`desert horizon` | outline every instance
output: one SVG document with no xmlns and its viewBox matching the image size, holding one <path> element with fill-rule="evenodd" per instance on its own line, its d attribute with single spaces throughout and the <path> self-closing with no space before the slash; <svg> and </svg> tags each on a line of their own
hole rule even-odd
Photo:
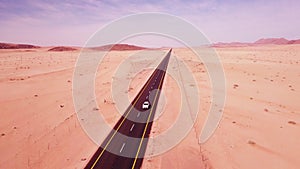
<svg viewBox="0 0 300 169">
<path fill-rule="evenodd" d="M 201 45 L 202 46 L 209 46 L 217 48 L 220 47 L 238 47 L 249 46 L 270 45 L 281 45 L 296 44 L 300 44 L 300 39 L 287 40 L 287 39 L 282 37 L 280 38 L 261 38 L 253 42 L 236 42 L 238 41 L 230 42 L 220 42 L 212 43 Z M 45 46 L 35 45 L 24 43 L 12 43 L 0 42 L 0 49 L 23 49 L 40 48 L 42 47 L 47 48 L 51 48 L 48 50 L 56 51 L 60 51 L 77 50 L 85 47 L 81 46 L 59 45 L 53 45 Z M 155 47 L 139 46 L 135 44 L 121 43 L 117 43 L 115 44 L 109 44 L 102 46 L 87 47 L 85 48 L 89 48 L 97 50 L 139 50 L 148 48 L 149 49 L 170 48 L 179 48 L 181 47 L 163 46 L 159 47 Z M 183 47 L 185 46 L 180 46 Z"/>
</svg>

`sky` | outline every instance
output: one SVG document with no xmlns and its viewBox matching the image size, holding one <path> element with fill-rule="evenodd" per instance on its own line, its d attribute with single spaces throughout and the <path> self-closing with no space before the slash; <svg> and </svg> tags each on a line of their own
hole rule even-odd
<svg viewBox="0 0 300 169">
<path fill-rule="evenodd" d="M 224 0 L 152 0 L 129 1 L 125 0 L 53 0 L 49 1 L 35 0 L 0 0 L 0 42 L 25 43 L 47 46 L 57 45 L 78 46 L 83 46 L 90 36 L 102 27 L 119 18 L 128 15 L 146 12 L 161 12 L 177 16 L 186 20 L 196 26 L 212 43 L 221 42 L 252 42 L 258 39 L 273 37 L 277 38 L 282 37 L 289 39 L 300 39 L 300 1 L 296 0 Z M 132 43 L 138 43 L 143 46 L 168 46 L 169 41 L 164 39 L 154 38 L 157 43 L 148 44 L 141 39 L 132 40 Z"/>
</svg>

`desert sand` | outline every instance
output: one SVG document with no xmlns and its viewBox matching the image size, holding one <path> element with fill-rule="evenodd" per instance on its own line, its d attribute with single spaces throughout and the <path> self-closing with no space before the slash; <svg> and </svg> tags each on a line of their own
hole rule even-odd
<svg viewBox="0 0 300 169">
<path fill-rule="evenodd" d="M 273 169 L 277 168 L 296 169 L 300 167 L 300 144 L 300 107 L 299 103 L 300 85 L 300 45 L 267 45 L 243 47 L 228 47 L 216 48 L 223 66 L 226 79 L 226 100 L 222 119 L 215 133 L 207 142 L 200 144 L 198 139 L 209 109 L 211 105 L 211 84 L 205 65 L 195 59 L 190 51 L 184 48 L 175 48 L 174 51 L 177 57 L 184 61 L 189 67 L 197 81 L 198 87 L 201 91 L 199 112 L 196 123 L 186 137 L 176 147 L 161 155 L 145 159 L 142 168 L 146 169 L 163 168 L 176 168 L 181 169 L 186 168 L 243 169 L 264 168 Z M 0 130 L 0 168 L 73 168 L 83 168 L 98 147 L 88 136 L 81 127 L 74 108 L 72 94 L 72 83 L 73 73 L 80 50 L 55 52 L 43 47 L 34 49 L 6 49 L 0 50 L 0 103 L 1 107 Z M 111 51 L 99 66 L 95 86 L 99 111 L 112 127 L 120 117 L 111 94 L 112 80 L 116 70 L 123 60 L 141 51 Z M 174 79 L 168 75 L 163 86 L 163 96 L 165 103 L 162 108 L 162 112 L 154 124 L 151 136 L 154 137 L 167 130 L 178 116 L 180 106 L 180 91 Z M 129 99 L 133 98 L 151 73 L 152 69 L 148 68 L 131 77 L 131 82 L 128 91 L 121 91 L 128 94 Z M 132 63 L 138 64 L 145 61 L 133 56 Z M 155 66 L 162 58 L 155 56 L 155 62 L 150 62 Z M 155 151 L 155 146 L 146 151 Z M 157 52 L 166 52 L 167 50 Z"/>
</svg>

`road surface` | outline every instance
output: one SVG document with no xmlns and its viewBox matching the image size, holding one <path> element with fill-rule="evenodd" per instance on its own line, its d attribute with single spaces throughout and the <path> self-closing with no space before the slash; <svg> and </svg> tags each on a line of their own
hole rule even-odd
<svg viewBox="0 0 300 169">
<path fill-rule="evenodd" d="M 150 132 L 152 125 L 156 109 L 163 83 L 168 64 L 172 49 L 171 48 L 167 54 L 149 78 L 138 94 L 131 103 L 123 115 L 118 121 L 114 127 L 114 128 L 109 134 L 87 164 L 85 169 L 138 169 L 141 167 L 146 149 Z M 147 99 L 150 103 L 150 108 L 146 110 L 142 110 L 142 105 Z"/>
</svg>

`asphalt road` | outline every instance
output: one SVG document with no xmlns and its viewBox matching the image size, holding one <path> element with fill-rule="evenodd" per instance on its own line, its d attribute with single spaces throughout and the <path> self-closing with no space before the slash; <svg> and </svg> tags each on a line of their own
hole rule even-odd
<svg viewBox="0 0 300 169">
<path fill-rule="evenodd" d="M 163 83 L 168 64 L 172 49 L 170 50 L 158 66 L 154 71 L 150 77 L 134 99 L 123 115 L 118 121 L 114 127 L 114 128 L 109 134 L 87 164 L 85 169 L 139 169 L 142 164 L 144 155 L 146 151 L 149 136 L 153 122 L 154 117 L 156 109 Z M 146 110 L 142 109 L 142 105 L 147 99 L 150 103 L 150 108 Z"/>
</svg>

